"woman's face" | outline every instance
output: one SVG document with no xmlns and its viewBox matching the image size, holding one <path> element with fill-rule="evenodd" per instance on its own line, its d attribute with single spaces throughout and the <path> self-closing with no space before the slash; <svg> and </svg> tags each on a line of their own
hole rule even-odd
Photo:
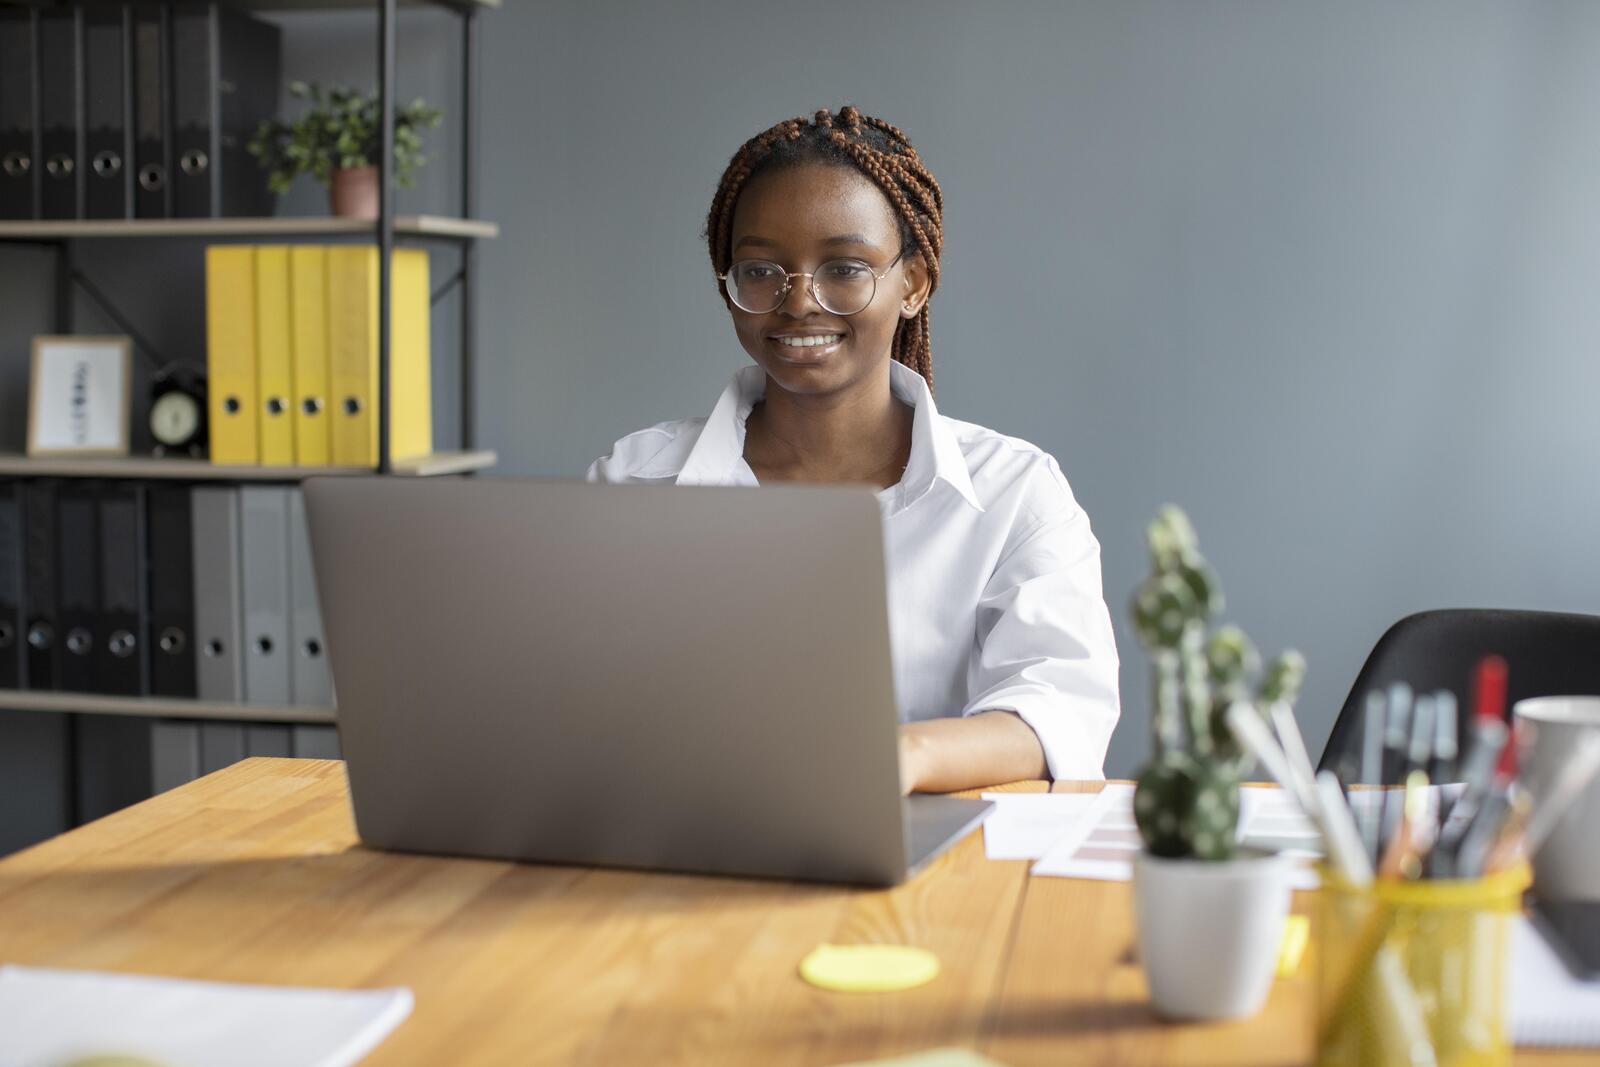
<svg viewBox="0 0 1600 1067">
<path fill-rule="evenodd" d="M 732 223 L 732 262 L 756 259 L 771 261 L 796 274 L 813 272 L 826 261 L 842 258 L 861 260 L 879 274 L 902 252 L 898 222 L 889 201 L 871 180 L 852 169 L 837 165 L 809 164 L 759 175 L 741 191 Z M 927 271 L 913 247 L 879 280 L 869 306 L 851 316 L 831 313 L 817 303 L 803 277 L 795 279 L 781 306 L 765 314 L 751 314 L 728 302 L 729 311 L 742 346 L 780 388 L 793 393 L 817 395 L 835 393 L 860 381 L 888 358 L 897 323 L 919 311 L 928 295 Z M 797 347 L 794 338 L 836 336 L 831 343 Z"/>
</svg>

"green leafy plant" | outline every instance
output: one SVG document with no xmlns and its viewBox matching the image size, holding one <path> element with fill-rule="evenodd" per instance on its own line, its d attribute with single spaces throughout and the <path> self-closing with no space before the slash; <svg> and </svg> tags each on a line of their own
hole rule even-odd
<svg viewBox="0 0 1600 1067">
<path fill-rule="evenodd" d="M 286 192 L 295 176 L 310 172 L 324 186 L 330 185 L 335 170 L 375 165 L 381 154 L 380 114 L 377 98 L 340 85 L 324 90 L 319 84 L 296 81 L 289 84 L 290 95 L 310 102 L 304 112 L 292 122 L 274 118 L 261 124 L 247 147 L 268 173 L 268 186 L 276 194 Z M 428 159 L 421 152 L 421 131 L 438 125 L 442 114 L 419 99 L 395 110 L 393 173 L 398 185 L 410 187 L 415 170 Z"/>
<path fill-rule="evenodd" d="M 1223 595 L 1216 575 L 1199 551 L 1196 533 L 1184 511 L 1168 504 L 1146 528 L 1152 571 L 1136 591 L 1131 606 L 1132 623 L 1152 662 L 1154 706 L 1152 710 L 1153 756 L 1138 778 L 1134 804 L 1136 821 L 1148 852 L 1160 857 L 1223 860 L 1233 855 L 1239 809 L 1239 783 L 1254 761 L 1236 743 L 1226 720 L 1230 707 L 1243 703 L 1265 717 L 1276 703 L 1294 704 L 1307 670 L 1304 658 L 1294 650 L 1283 651 L 1262 673 L 1257 649 L 1236 625 L 1209 630 L 1210 623 L 1223 609 Z M 1252 695 L 1252 680 L 1260 676 Z"/>
</svg>

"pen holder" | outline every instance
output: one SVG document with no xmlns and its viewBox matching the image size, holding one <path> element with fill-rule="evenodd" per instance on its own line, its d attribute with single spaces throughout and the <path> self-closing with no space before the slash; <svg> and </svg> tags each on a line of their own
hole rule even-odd
<svg viewBox="0 0 1600 1067">
<path fill-rule="evenodd" d="M 1364 889 L 1351 888 L 1332 871 L 1324 869 L 1319 911 L 1317 1026 L 1317 1063 L 1322 1067 L 1354 1067 L 1375 1063 L 1432 1067 L 1486 1067 L 1510 1064 L 1510 1044 L 1504 1017 L 1510 921 L 1530 880 L 1525 865 L 1474 880 L 1379 881 Z"/>
</svg>

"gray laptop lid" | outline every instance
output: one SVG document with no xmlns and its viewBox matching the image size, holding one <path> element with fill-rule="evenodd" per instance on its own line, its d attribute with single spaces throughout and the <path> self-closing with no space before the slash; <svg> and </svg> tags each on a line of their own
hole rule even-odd
<svg viewBox="0 0 1600 1067">
<path fill-rule="evenodd" d="M 897 741 L 879 504 L 870 489 L 803 486 L 766 488 L 617 486 L 493 479 L 321 478 L 304 484 L 313 552 L 357 825 L 363 840 L 377 847 L 546 861 L 887 884 L 905 877 L 907 856 L 898 788 Z M 974 821 L 967 810 L 951 828 Z"/>
</svg>

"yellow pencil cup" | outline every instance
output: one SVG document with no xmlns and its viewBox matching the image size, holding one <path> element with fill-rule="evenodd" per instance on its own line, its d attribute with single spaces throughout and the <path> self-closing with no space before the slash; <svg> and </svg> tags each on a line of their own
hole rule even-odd
<svg viewBox="0 0 1600 1067">
<path fill-rule="evenodd" d="M 1354 889 L 1325 867 L 1318 911 L 1317 1063 L 1322 1067 L 1365 1067 L 1369 1065 L 1437 1065 L 1441 1067 L 1494 1067 L 1511 1063 L 1511 1052 L 1505 1017 L 1505 984 L 1508 966 L 1510 921 L 1531 878 L 1525 865 L 1476 880 L 1382 881 L 1363 889 Z"/>
</svg>

